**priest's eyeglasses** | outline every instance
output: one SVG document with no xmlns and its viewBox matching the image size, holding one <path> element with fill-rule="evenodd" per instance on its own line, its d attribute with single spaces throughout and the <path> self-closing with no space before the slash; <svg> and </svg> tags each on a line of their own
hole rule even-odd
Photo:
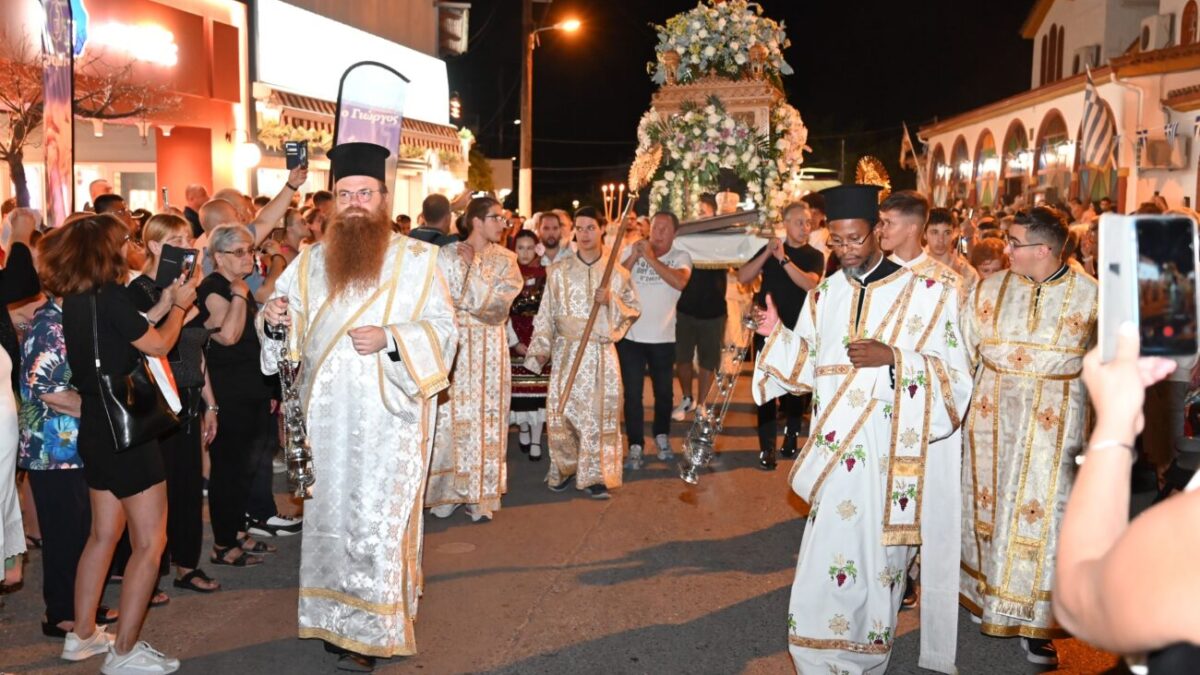
<svg viewBox="0 0 1200 675">
<path fill-rule="evenodd" d="M 383 190 L 369 189 L 361 189 L 356 191 L 344 190 L 337 191 L 336 196 L 339 203 L 346 203 L 352 201 L 359 203 L 364 203 L 370 201 L 374 194 L 384 192 Z"/>
<path fill-rule="evenodd" d="M 871 235 L 869 234 L 857 239 L 849 239 L 844 241 L 831 239 L 828 243 L 828 247 L 836 249 L 841 249 L 851 247 L 857 248 L 865 243 Z"/>
</svg>

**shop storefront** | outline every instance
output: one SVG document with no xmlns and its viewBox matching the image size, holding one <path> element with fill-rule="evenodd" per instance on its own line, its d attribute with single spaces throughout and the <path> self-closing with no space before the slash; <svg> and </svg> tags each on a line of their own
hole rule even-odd
<svg viewBox="0 0 1200 675">
<path fill-rule="evenodd" d="M 82 208 L 89 200 L 88 185 L 95 179 L 104 178 L 129 200 L 131 208 L 161 208 L 161 188 L 166 188 L 170 202 L 181 206 L 186 185 L 197 182 L 211 189 L 230 186 L 248 191 L 247 153 L 237 147 L 247 139 L 249 90 L 246 5 L 234 0 L 176 0 L 168 4 L 145 0 L 73 0 L 76 40 L 84 42 L 81 54 L 76 57 L 76 97 L 94 82 L 78 71 L 81 64 L 90 63 L 93 76 L 130 82 L 156 101 L 145 114 L 101 121 L 75 118 L 75 209 Z M 6 26 L 21 26 L 25 36 L 39 36 L 45 16 L 39 0 L 17 0 L 0 4 L 0 18 Z M 43 176 L 40 138 L 34 137 L 26 148 L 25 163 L 33 206 L 42 206 Z M 6 171 L 0 179 L 0 195 L 11 196 L 13 189 Z M 110 110 L 128 110 L 128 102 L 117 101 Z"/>
<path fill-rule="evenodd" d="M 443 60 L 277 0 L 261 0 L 255 3 L 254 79 L 252 89 L 254 104 L 254 136 L 264 150 L 262 160 L 254 174 L 258 192 L 268 194 L 282 186 L 287 174 L 282 148 L 285 141 L 302 140 L 309 142 L 310 186 L 326 187 L 329 167 L 325 154 L 333 140 L 339 82 L 347 67 L 360 61 L 375 61 L 393 68 L 409 80 L 405 95 L 404 120 L 393 192 L 392 214 L 416 215 L 425 196 L 436 192 L 455 198 L 465 187 L 469 144 L 449 122 L 449 85 Z M 297 38 L 307 41 L 297 49 Z"/>
</svg>

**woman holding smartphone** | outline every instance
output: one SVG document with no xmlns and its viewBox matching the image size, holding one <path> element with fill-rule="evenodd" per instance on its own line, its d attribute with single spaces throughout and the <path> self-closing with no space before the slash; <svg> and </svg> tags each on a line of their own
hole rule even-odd
<svg viewBox="0 0 1200 675">
<path fill-rule="evenodd" d="M 203 353 L 209 333 L 203 326 L 187 324 L 198 312 L 193 307 L 186 317 L 178 342 L 167 356 L 182 404 L 181 425 L 159 441 L 166 471 L 168 509 L 166 561 L 176 566 L 174 587 L 205 593 L 216 591 L 221 586 L 198 567 L 203 533 L 202 512 L 203 499 L 202 448 L 216 436 L 218 410 L 205 366 Z M 158 214 L 148 219 L 142 235 L 147 249 L 147 259 L 141 274 L 129 284 L 135 307 L 157 326 L 164 322 L 172 305 L 157 283 L 165 245 L 186 249 L 192 245 L 191 228 L 184 218 L 169 214 Z M 192 269 L 185 269 L 184 273 L 196 278 L 193 261 Z"/>
</svg>

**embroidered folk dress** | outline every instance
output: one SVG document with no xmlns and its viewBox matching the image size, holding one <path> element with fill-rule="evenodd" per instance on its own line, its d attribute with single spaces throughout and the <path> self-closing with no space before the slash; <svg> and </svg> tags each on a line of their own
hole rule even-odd
<svg viewBox="0 0 1200 675">
<path fill-rule="evenodd" d="M 574 475 L 577 490 L 598 484 L 614 489 L 621 485 L 624 447 L 620 421 L 623 399 L 618 359 L 614 343 L 620 339 L 640 314 L 640 305 L 627 271 L 620 265 L 615 265 L 610 282 L 611 300 L 598 314 L 579 369 L 563 413 L 558 413 L 559 402 L 592 305 L 595 292 L 603 276 L 607 252 L 591 264 L 584 263 L 577 254 L 564 258 L 550 267 L 546 286 L 534 325 L 534 333 L 527 352 L 526 367 L 534 371 L 536 358 L 552 365 L 547 404 L 547 423 L 550 463 L 546 480 L 553 486 Z"/>
<path fill-rule="evenodd" d="M 978 364 L 973 401 L 964 428 L 961 603 L 982 620 L 982 631 L 990 636 L 1065 637 L 1052 617 L 1051 594 L 1058 530 L 1074 475 L 1073 457 L 1081 450 L 1087 425 L 1086 393 L 1080 378 L 1082 359 L 1093 340 L 1097 311 L 1098 285 L 1092 277 L 1065 267 L 1041 285 L 1008 270 L 979 283 L 962 321 L 964 341 L 973 361 Z"/>
<path fill-rule="evenodd" d="M 792 489 L 811 506 L 797 564 L 788 615 L 789 650 L 799 673 L 881 673 L 886 671 L 904 588 L 905 570 L 920 545 L 931 558 L 954 552 L 959 522 L 935 519 L 958 500 L 957 458 L 930 452 L 932 442 L 950 435 L 958 427 L 970 395 L 971 381 L 958 327 L 958 291 L 952 278 L 922 276 L 885 258 L 867 278 L 865 286 L 841 273 L 826 278 L 809 297 L 793 330 L 778 326 L 767 339 L 754 370 L 753 393 L 757 404 L 783 394 L 814 393 L 812 434 L 798 457 L 789 478 Z M 850 364 L 846 347 L 857 339 L 876 339 L 893 347 L 895 367 L 856 368 Z M 954 630 L 936 651 L 923 644 L 921 666 L 954 673 Z M 937 611 L 922 612 L 923 631 L 931 626 L 955 626 L 954 605 L 947 614 L 940 604 Z"/>
<path fill-rule="evenodd" d="M 455 306 L 458 340 L 450 387 L 438 406 L 437 426 L 425 507 L 435 507 L 448 504 L 476 504 L 485 516 L 499 509 L 501 496 L 506 490 L 506 458 L 511 390 L 509 351 L 506 326 L 512 301 L 521 290 L 523 282 L 514 253 L 493 243 L 475 254 L 470 265 L 463 259 L 457 242 L 440 248 L 439 262 Z"/>
<path fill-rule="evenodd" d="M 312 499 L 306 504 L 299 579 L 299 637 L 320 639 L 361 654 L 382 657 L 416 654 L 413 624 L 421 588 L 422 507 L 436 415 L 436 394 L 446 387 L 457 339 L 452 302 L 437 264 L 437 247 L 397 234 L 389 243 L 377 288 L 331 298 L 327 289 L 324 244 L 309 246 L 278 278 L 274 297 L 287 296 L 292 323 L 288 338 L 292 357 L 303 361 L 299 384 L 312 451 L 315 480 Z M 357 354 L 346 331 L 360 326 L 383 326 L 389 345 L 376 354 Z M 280 342 L 265 337 L 260 320 L 261 364 L 264 374 L 276 374 Z"/>
</svg>

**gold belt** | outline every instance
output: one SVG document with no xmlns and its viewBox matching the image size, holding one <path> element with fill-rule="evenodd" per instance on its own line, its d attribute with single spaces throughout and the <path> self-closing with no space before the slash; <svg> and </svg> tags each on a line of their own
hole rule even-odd
<svg viewBox="0 0 1200 675">
<path fill-rule="evenodd" d="M 1052 374 L 1033 372 L 1004 368 L 994 363 L 986 357 L 981 357 L 982 364 L 988 369 L 999 374 L 1031 378 L 1040 380 L 1063 381 L 1067 381 L 1076 379 L 1080 376 L 1081 370 L 1070 374 Z"/>
</svg>

